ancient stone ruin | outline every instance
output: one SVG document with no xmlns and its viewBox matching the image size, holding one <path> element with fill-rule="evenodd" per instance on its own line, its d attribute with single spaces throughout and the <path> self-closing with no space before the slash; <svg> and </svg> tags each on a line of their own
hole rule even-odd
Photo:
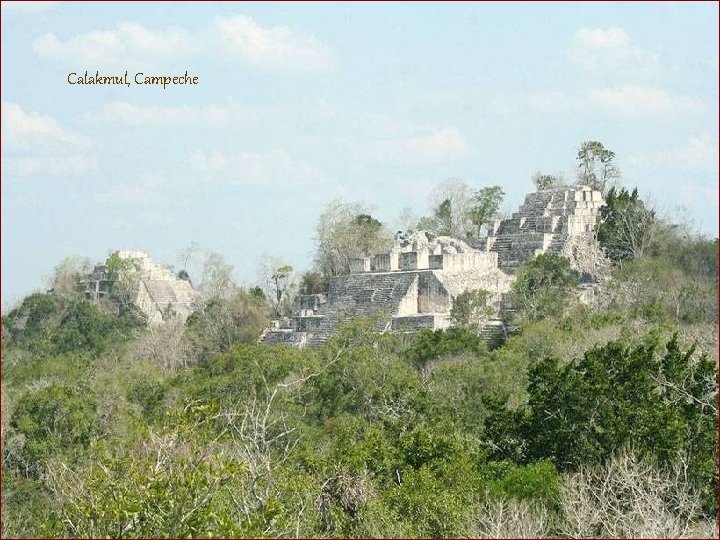
<svg viewBox="0 0 720 540">
<path fill-rule="evenodd" d="M 573 268 L 590 280 L 598 275 L 606 261 L 596 242 L 597 225 L 600 209 L 605 203 L 601 193 L 587 186 L 561 186 L 528 194 L 524 202 L 510 218 L 496 221 L 491 228 L 486 239 L 481 240 L 480 247 L 499 254 L 499 268 L 512 275 L 520 264 L 540 253 L 556 253 L 569 259 Z"/>
<path fill-rule="evenodd" d="M 423 231 L 414 232 L 408 239 L 399 238 L 391 251 L 351 261 L 351 274 L 332 278 L 327 294 L 297 296 L 291 316 L 273 322 L 260 338 L 262 343 L 280 343 L 300 346 L 321 344 L 337 331 L 341 325 L 358 316 L 376 316 L 378 330 L 397 332 L 446 328 L 451 325 L 450 312 L 455 298 L 464 291 L 483 289 L 489 292 L 495 315 L 484 326 L 483 333 L 487 338 L 502 329 L 502 312 L 504 300 L 520 264 L 542 253 L 556 253 L 568 258 L 586 282 L 594 282 L 606 264 L 595 237 L 600 206 L 605 205 L 601 193 L 586 186 L 559 186 L 529 194 L 518 210 L 509 218 L 493 222 L 487 236 L 469 244 L 461 240 L 448 237 L 435 237 Z"/>
<path fill-rule="evenodd" d="M 113 254 L 120 260 L 129 263 L 121 276 L 132 297 L 130 301 L 147 317 L 148 324 L 159 324 L 171 317 L 180 317 L 183 321 L 193 312 L 200 299 L 200 293 L 194 290 L 188 281 L 176 277 L 171 270 L 155 262 L 144 251 L 118 251 Z M 92 273 L 80 282 L 80 288 L 88 299 L 97 301 L 109 297 L 119 278 L 109 272 L 107 263 L 95 265 Z"/>
</svg>

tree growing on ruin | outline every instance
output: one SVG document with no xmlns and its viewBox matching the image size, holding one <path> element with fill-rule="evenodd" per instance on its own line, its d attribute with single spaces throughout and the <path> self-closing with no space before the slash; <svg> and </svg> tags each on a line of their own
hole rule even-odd
<svg viewBox="0 0 720 540">
<path fill-rule="evenodd" d="M 400 231 L 407 232 L 413 232 L 417 226 L 418 222 L 418 217 L 410 207 L 404 207 L 397 219 L 397 224 Z"/>
<path fill-rule="evenodd" d="M 451 236 L 460 238 L 464 238 L 473 230 L 473 224 L 469 217 L 469 211 L 473 203 L 473 190 L 467 183 L 459 179 L 454 178 L 445 181 L 432 190 L 430 197 L 430 203 L 433 210 L 432 216 L 421 219 L 418 223 L 418 229 L 428 230 L 437 235 Z"/>
<path fill-rule="evenodd" d="M 456 297 L 451 308 L 450 317 L 454 325 L 464 328 L 479 332 L 484 324 L 492 317 L 494 310 L 491 301 L 491 293 L 483 289 L 465 291 Z"/>
<path fill-rule="evenodd" d="M 276 316 L 284 316 L 290 309 L 298 288 L 297 282 L 294 276 L 294 271 L 293 267 L 280 258 L 264 256 L 261 260 L 258 271 L 259 278 L 265 299 Z"/>
<path fill-rule="evenodd" d="M 112 283 L 110 298 L 122 314 L 132 309 L 133 301 L 137 293 L 140 281 L 138 270 L 138 262 L 131 258 L 122 258 L 116 253 L 110 256 L 106 261 L 106 271 L 109 279 Z"/>
<path fill-rule="evenodd" d="M 535 187 L 539 190 L 544 190 L 556 186 L 563 184 L 561 180 L 558 176 L 548 174 L 544 174 L 538 171 L 531 178 Z"/>
<path fill-rule="evenodd" d="M 276 299 L 279 304 L 286 289 L 290 277 L 293 271 L 293 267 L 289 265 L 283 265 L 277 268 L 276 268 L 271 277 L 276 293 Z"/>
<path fill-rule="evenodd" d="M 309 295 L 327 292 L 329 284 L 327 278 L 317 271 L 306 271 L 301 277 L 299 288 L 299 293 L 303 295 Z"/>
<path fill-rule="evenodd" d="M 470 220 L 475 227 L 475 234 L 480 237 L 483 227 L 491 222 L 497 214 L 505 194 L 503 189 L 499 186 L 486 186 L 474 192 L 471 204 L 468 210 L 468 216 Z"/>
<path fill-rule="evenodd" d="M 54 294 L 69 298 L 79 296 L 78 285 L 79 281 L 92 271 L 92 264 L 88 258 L 72 257 L 68 257 L 64 259 L 55 267 L 50 286 Z"/>
<path fill-rule="evenodd" d="M 615 162 L 615 153 L 607 148 L 600 142 L 596 141 L 586 140 L 581 144 L 577 154 L 577 163 L 578 183 L 589 186 L 605 194 L 613 182 L 620 178 L 620 171 Z"/>
<path fill-rule="evenodd" d="M 331 277 L 350 273 L 350 259 L 367 256 L 384 252 L 390 249 L 393 243 L 392 236 L 381 222 L 372 216 L 364 206 L 336 200 L 330 203 L 320 217 L 316 229 L 316 241 L 315 264 L 324 277 Z"/>
<path fill-rule="evenodd" d="M 453 221 L 452 199 L 444 199 L 434 210 L 433 216 L 435 224 L 435 228 L 434 232 L 439 235 L 448 236 L 456 236 L 458 232 Z"/>
<path fill-rule="evenodd" d="M 576 286 L 578 281 L 570 266 L 569 260 L 556 254 L 541 254 L 523 264 L 519 269 L 515 280 L 512 285 L 512 297 L 518 314 L 529 319 L 537 319 L 552 315 L 560 315 L 565 308 L 572 288 Z"/>
<path fill-rule="evenodd" d="M 199 259 L 200 247 L 198 243 L 193 241 L 186 247 L 178 251 L 177 260 L 181 263 L 182 267 L 178 272 L 178 277 L 187 281 L 192 284 L 192 279 L 190 278 L 191 272 L 191 268 L 195 271 L 195 266 Z"/>
<path fill-rule="evenodd" d="M 505 193 L 500 186 L 489 186 L 474 190 L 464 181 L 457 179 L 450 179 L 433 190 L 430 199 L 433 210 L 432 216 L 421 218 L 418 222 L 417 229 L 427 230 L 437 235 L 450 236 L 458 238 L 469 238 L 480 235 L 483 228 L 496 216 Z"/>
</svg>

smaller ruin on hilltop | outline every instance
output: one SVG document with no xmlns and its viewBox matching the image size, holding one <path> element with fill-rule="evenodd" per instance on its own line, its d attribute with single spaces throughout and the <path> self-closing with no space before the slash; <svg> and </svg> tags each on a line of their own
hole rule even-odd
<svg viewBox="0 0 720 540">
<path fill-rule="evenodd" d="M 148 324 L 152 325 L 161 323 L 170 316 L 175 316 L 185 320 L 194 310 L 200 299 L 200 293 L 194 290 L 188 281 L 176 277 L 171 270 L 155 262 L 144 251 L 116 251 L 108 260 L 114 257 L 123 262 L 123 271 L 121 276 L 112 275 L 107 262 L 95 266 L 92 273 L 85 277 L 79 284 L 81 290 L 88 299 L 96 301 L 109 296 L 119 279 L 123 280 L 123 285 L 129 289 L 132 303 L 147 317 Z"/>
<path fill-rule="evenodd" d="M 597 245 L 596 234 L 600 208 L 604 205 L 603 194 L 587 186 L 558 186 L 527 195 L 523 204 L 510 218 L 494 221 L 486 238 L 479 239 L 471 245 L 461 240 L 449 237 L 435 237 L 423 231 L 417 231 L 406 239 L 398 238 L 391 252 L 351 260 L 351 274 L 332 278 L 327 294 L 301 295 L 297 297 L 290 316 L 273 322 L 260 338 L 262 343 L 280 343 L 300 346 L 321 344 L 337 331 L 339 326 L 357 316 L 373 316 L 378 318 L 377 327 L 379 331 L 415 331 L 423 328 L 439 329 L 451 326 L 450 313 L 454 301 L 462 292 L 483 289 L 488 291 L 496 315 L 485 324 L 482 332 L 487 338 L 502 329 L 501 310 L 518 266 L 541 253 L 556 253 L 569 259 L 572 267 L 588 282 L 595 281 L 606 265 L 606 260 Z"/>
</svg>

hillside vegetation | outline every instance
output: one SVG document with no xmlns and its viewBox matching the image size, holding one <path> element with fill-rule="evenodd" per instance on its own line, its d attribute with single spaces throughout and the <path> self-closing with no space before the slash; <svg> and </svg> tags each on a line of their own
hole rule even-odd
<svg viewBox="0 0 720 540">
<path fill-rule="evenodd" d="M 4 537 L 339 537 L 717 537 L 718 450 L 717 371 L 717 243 L 654 219 L 652 237 L 629 246 L 619 215 L 645 212 L 636 194 L 613 192 L 600 236 L 614 262 L 611 275 L 593 306 L 580 303 L 575 292 L 576 281 L 565 260 L 545 255 L 524 264 L 513 287 L 515 309 L 508 323 L 515 331 L 490 346 L 480 340 L 473 325 L 412 335 L 378 334 L 371 320 L 356 319 L 320 348 L 296 349 L 255 343 L 270 316 L 280 312 L 286 286 L 275 272 L 276 297 L 224 283 L 184 325 L 173 321 L 149 329 L 133 309 L 112 298 L 95 305 L 68 288 L 30 295 L 2 318 L 2 532 Z M 303 291 L 321 288 L 329 276 L 320 272 L 303 277 Z M 362 219 L 363 234 L 380 226 Z"/>
</svg>

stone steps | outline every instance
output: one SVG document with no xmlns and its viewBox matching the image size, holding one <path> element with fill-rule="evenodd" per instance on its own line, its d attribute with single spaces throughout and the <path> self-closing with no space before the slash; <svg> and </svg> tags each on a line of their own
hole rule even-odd
<svg viewBox="0 0 720 540">
<path fill-rule="evenodd" d="M 414 272 L 395 272 L 379 274 L 352 274 L 338 278 L 332 281 L 328 296 L 335 300 L 321 305 L 315 313 L 326 316 L 321 322 L 317 330 L 309 336 L 306 342 L 310 345 L 318 345 L 322 343 L 335 332 L 338 326 L 348 322 L 355 317 L 372 317 L 384 311 L 388 317 L 396 313 L 400 302 L 407 292 L 418 274 Z M 386 323 L 381 320 L 378 324 L 379 330 L 383 330 Z"/>
<path fill-rule="evenodd" d="M 545 244 L 545 234 L 553 234 L 549 246 L 544 251 L 560 253 L 567 237 L 566 231 L 567 217 L 574 207 L 574 190 L 570 188 L 540 191 L 527 196 L 524 203 L 510 220 L 503 221 L 494 237 L 490 251 L 497 252 L 499 266 L 511 274 L 525 261 L 532 258 L 538 250 L 543 251 Z M 553 219 L 558 218 L 553 229 Z"/>
</svg>

